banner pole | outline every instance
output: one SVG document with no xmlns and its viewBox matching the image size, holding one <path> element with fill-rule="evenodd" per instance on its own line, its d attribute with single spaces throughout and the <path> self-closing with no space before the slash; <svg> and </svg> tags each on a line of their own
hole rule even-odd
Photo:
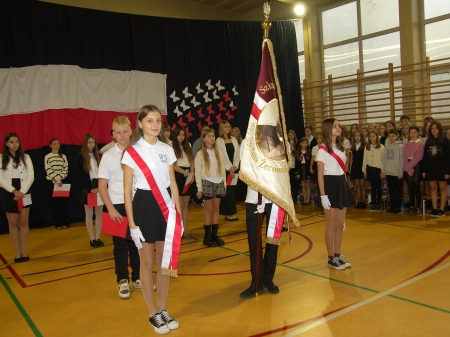
<svg viewBox="0 0 450 337">
<path fill-rule="evenodd" d="M 256 260 L 255 281 L 255 297 L 258 297 L 259 290 L 260 277 L 261 263 L 262 237 L 261 239 L 262 233 L 262 213 L 257 212 L 257 221 L 256 242 L 256 252 L 255 256 Z M 258 192 L 258 205 L 261 205 L 262 201 L 262 197 L 261 193 Z"/>
</svg>

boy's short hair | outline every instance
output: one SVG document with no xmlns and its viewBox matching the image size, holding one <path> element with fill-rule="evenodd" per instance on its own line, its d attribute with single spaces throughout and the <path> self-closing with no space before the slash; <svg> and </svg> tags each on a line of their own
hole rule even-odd
<svg viewBox="0 0 450 337">
<path fill-rule="evenodd" d="M 131 126 L 130 122 L 128 118 L 124 116 L 118 116 L 113 120 L 112 127 L 114 128 L 116 126 L 128 126 L 128 128 L 131 128 Z"/>
<path fill-rule="evenodd" d="M 405 119 L 409 121 L 410 121 L 410 117 L 406 115 L 402 115 L 401 117 L 400 115 L 400 120 Z"/>
<path fill-rule="evenodd" d="M 398 136 L 398 132 L 395 130 L 391 130 L 388 132 L 388 136 L 390 134 L 394 134 Z"/>
</svg>

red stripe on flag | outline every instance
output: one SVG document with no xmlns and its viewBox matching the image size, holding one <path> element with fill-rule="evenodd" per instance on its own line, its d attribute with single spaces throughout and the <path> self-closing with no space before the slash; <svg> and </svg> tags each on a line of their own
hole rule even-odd
<svg viewBox="0 0 450 337">
<path fill-rule="evenodd" d="M 257 120 L 258 120 L 261 113 L 261 110 L 257 107 L 255 103 L 254 102 L 252 106 L 251 115 Z"/>
<path fill-rule="evenodd" d="M 69 197 L 70 193 L 70 191 L 54 191 L 52 195 L 52 197 Z"/>
<path fill-rule="evenodd" d="M 21 210 L 22 210 L 24 206 L 22 197 L 21 200 L 20 198 L 17 202 L 18 207 L 18 211 L 21 212 Z"/>
<path fill-rule="evenodd" d="M 96 137 L 97 143 L 105 144 L 111 142 L 110 132 L 113 119 L 123 115 L 128 117 L 131 123 L 131 127 L 134 128 L 136 124 L 137 112 L 128 113 L 109 111 L 96 111 L 80 108 L 76 109 L 54 109 L 31 113 L 15 114 L 0 117 L 0 123 L 3 133 L 14 132 L 18 134 L 21 140 L 23 150 L 35 149 L 48 146 L 51 139 L 55 137 L 59 138 L 61 144 L 70 144 L 75 145 L 82 144 L 84 135 L 88 133 L 92 134 Z"/>
</svg>

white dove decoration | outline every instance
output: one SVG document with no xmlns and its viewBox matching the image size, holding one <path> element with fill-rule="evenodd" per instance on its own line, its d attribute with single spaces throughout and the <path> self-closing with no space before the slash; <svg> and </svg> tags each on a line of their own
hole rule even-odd
<svg viewBox="0 0 450 337">
<path fill-rule="evenodd" d="M 211 85 L 211 79 L 210 79 L 204 84 L 207 86 L 208 90 L 211 90 L 215 88 L 213 87 L 215 86 Z"/>
<path fill-rule="evenodd" d="M 234 104 L 232 100 L 229 105 L 232 109 L 234 106 Z"/>
<path fill-rule="evenodd" d="M 205 99 L 205 103 L 213 101 L 208 97 L 208 92 L 206 92 L 203 97 Z"/>
<path fill-rule="evenodd" d="M 180 98 L 176 96 L 176 92 L 174 89 L 174 92 L 168 97 L 172 98 L 173 102 L 178 102 L 176 101 L 180 100 Z"/>
<path fill-rule="evenodd" d="M 200 84 L 199 82 L 197 86 L 196 85 L 197 93 L 203 93 L 204 91 L 205 90 L 201 89 Z"/>
<path fill-rule="evenodd" d="M 178 114 L 177 115 L 177 117 L 178 117 L 184 114 L 182 113 L 184 112 L 179 111 L 178 107 L 177 105 L 174 111 L 174 113 Z"/>
<path fill-rule="evenodd" d="M 194 97 L 193 98 L 191 101 L 191 102 L 194 106 L 195 107 L 196 107 L 201 104 L 195 100 L 197 99 Z"/>
<path fill-rule="evenodd" d="M 190 109 L 190 107 L 186 105 L 184 99 L 180 105 L 183 109 L 183 111 L 185 111 L 189 109 Z"/>
<path fill-rule="evenodd" d="M 226 88 L 220 85 L 221 81 L 219 80 L 216 84 L 216 86 L 219 92 L 220 91 L 224 89 Z"/>
<path fill-rule="evenodd" d="M 185 98 L 191 97 L 193 95 L 188 92 L 188 87 L 187 87 L 181 92 L 183 93 Z"/>
<path fill-rule="evenodd" d="M 236 91 L 236 87 L 235 85 L 232 89 L 232 90 L 234 94 L 234 95 L 238 95 L 240 94 Z"/>
<path fill-rule="evenodd" d="M 218 90 L 214 90 L 213 93 L 213 99 L 216 99 L 214 100 L 219 99 L 220 99 L 220 96 L 216 95 L 217 91 Z"/>
</svg>

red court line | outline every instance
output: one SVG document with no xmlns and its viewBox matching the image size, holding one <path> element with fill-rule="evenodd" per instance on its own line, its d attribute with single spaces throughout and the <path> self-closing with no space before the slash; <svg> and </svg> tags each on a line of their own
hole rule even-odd
<svg viewBox="0 0 450 337">
<path fill-rule="evenodd" d="M 319 315 L 305 320 L 275 329 L 249 336 L 250 337 L 259 337 L 266 336 L 279 332 L 287 330 L 292 328 L 297 327 L 306 323 L 312 322 L 336 312 L 348 307 L 349 306 L 344 306 L 344 307 L 331 311 L 322 315 Z"/>
<path fill-rule="evenodd" d="M 22 288 L 26 288 L 27 286 L 11 265 L 9 265 L 8 261 L 4 258 L 2 254 L 0 254 L 0 259 L 6 266 L 6 267 L 16 280 L 21 286 Z"/>
<path fill-rule="evenodd" d="M 450 256 L 450 250 L 435 262 L 428 267 L 423 270 L 415 275 L 407 279 L 408 280 L 412 278 L 422 274 L 428 271 L 433 269 L 434 268 L 439 264 L 445 260 L 446 258 Z"/>
</svg>

